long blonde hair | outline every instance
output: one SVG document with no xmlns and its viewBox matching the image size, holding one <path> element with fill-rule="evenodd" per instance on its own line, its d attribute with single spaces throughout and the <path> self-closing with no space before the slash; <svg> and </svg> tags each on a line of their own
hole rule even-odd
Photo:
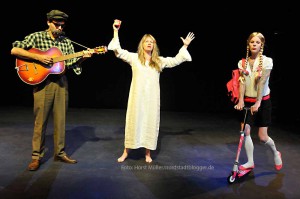
<svg viewBox="0 0 300 199">
<path fill-rule="evenodd" d="M 254 32 L 250 34 L 247 40 L 247 47 L 246 58 L 244 67 L 246 67 L 249 59 L 249 44 L 252 38 L 254 37 L 258 37 L 261 41 L 261 47 L 259 53 L 259 64 L 257 70 L 255 72 L 255 82 L 257 86 L 258 81 L 260 78 L 262 74 L 263 60 L 263 54 L 265 43 L 265 38 L 263 34 L 259 32 Z"/>
<path fill-rule="evenodd" d="M 245 65 L 246 67 L 248 62 L 249 56 L 249 44 L 252 38 L 256 36 L 260 39 L 262 44 L 261 43 L 261 48 L 259 54 L 259 67 L 260 71 L 262 68 L 263 58 L 263 54 L 265 42 L 265 38 L 262 33 L 258 32 L 255 32 L 251 33 L 247 40 L 247 44 L 246 59 Z"/>
<path fill-rule="evenodd" d="M 159 72 L 161 72 L 162 71 L 160 66 L 161 62 L 160 57 L 159 59 L 160 52 L 155 38 L 150 34 L 145 34 L 140 41 L 138 47 L 137 54 L 138 52 L 138 57 L 142 64 L 145 65 L 146 60 L 144 55 L 145 53 L 143 48 L 143 44 L 147 38 L 151 38 L 153 41 L 153 49 L 151 53 L 151 58 L 149 64 L 149 66 L 154 68 Z"/>
</svg>

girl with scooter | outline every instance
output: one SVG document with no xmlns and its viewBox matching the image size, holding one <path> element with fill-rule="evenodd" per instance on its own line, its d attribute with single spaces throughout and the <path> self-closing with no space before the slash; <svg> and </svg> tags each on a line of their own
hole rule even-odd
<svg viewBox="0 0 300 199">
<path fill-rule="evenodd" d="M 254 169 L 255 166 L 253 157 L 254 147 L 250 134 L 252 125 L 258 127 L 258 137 L 266 146 L 270 148 L 274 156 L 274 166 L 277 171 L 281 170 L 283 165 L 281 154 L 276 148 L 275 142 L 268 134 L 268 128 L 271 123 L 271 115 L 272 107 L 270 94 L 269 81 L 270 76 L 273 65 L 273 59 L 264 55 L 263 54 L 265 43 L 265 38 L 261 32 L 252 32 L 247 40 L 247 50 L 245 63 L 243 68 L 242 61 L 241 59 L 238 63 L 239 69 L 248 71 L 248 73 L 241 73 L 239 93 L 239 101 L 234 107 L 236 110 L 245 111 L 244 107 L 250 107 L 250 111 L 246 114 L 249 114 L 245 123 L 244 131 L 245 133 L 244 145 L 248 161 L 244 164 L 239 166 L 239 171 Z"/>
</svg>

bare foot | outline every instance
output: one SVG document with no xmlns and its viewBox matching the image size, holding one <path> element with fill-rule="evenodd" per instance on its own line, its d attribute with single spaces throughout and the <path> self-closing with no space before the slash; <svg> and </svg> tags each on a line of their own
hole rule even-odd
<svg viewBox="0 0 300 199">
<path fill-rule="evenodd" d="M 118 162 L 120 163 L 125 161 L 125 160 L 128 156 L 128 150 L 126 149 L 124 149 L 124 151 L 121 157 L 118 158 Z"/>
<path fill-rule="evenodd" d="M 150 150 L 148 149 L 146 149 L 145 156 L 145 160 L 147 163 L 151 163 L 152 161 L 152 159 L 150 155 Z"/>
<path fill-rule="evenodd" d="M 151 163 L 152 162 L 152 158 L 151 157 L 146 155 L 145 157 L 145 161 L 148 163 Z"/>
</svg>

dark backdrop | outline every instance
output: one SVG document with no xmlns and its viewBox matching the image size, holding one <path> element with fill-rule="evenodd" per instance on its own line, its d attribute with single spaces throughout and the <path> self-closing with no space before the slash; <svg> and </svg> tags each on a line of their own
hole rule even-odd
<svg viewBox="0 0 300 199">
<path fill-rule="evenodd" d="M 232 69 L 236 68 L 239 59 L 246 56 L 246 39 L 251 32 L 258 31 L 263 33 L 266 38 L 266 46 L 264 54 L 273 58 L 274 66 L 270 82 L 274 111 L 274 117 L 279 121 L 286 121 L 292 124 L 299 121 L 299 110 L 296 98 L 299 83 L 296 81 L 299 69 L 298 54 L 299 45 L 297 28 L 299 16 L 296 6 L 285 1 L 278 4 L 251 2 L 235 4 L 208 2 L 203 6 L 200 1 L 197 5 L 191 2 L 174 3 L 161 6 L 162 2 L 141 2 L 137 4 L 128 1 L 119 3 L 115 2 L 71 1 L 31 1 L 22 3 L 8 2 L 8 6 L 2 8 L 1 17 L 1 64 L 0 71 L 2 75 L 1 82 L 1 106 L 32 106 L 32 87 L 21 81 L 17 75 L 15 68 L 15 58 L 10 55 L 11 43 L 16 40 L 21 40 L 29 33 L 46 29 L 46 13 L 53 9 L 58 9 L 67 13 L 70 17 L 65 30 L 68 37 L 79 44 L 92 48 L 103 45 L 108 45 L 112 37 L 112 22 L 116 18 L 123 20 L 119 34 L 122 47 L 131 51 L 136 51 L 138 43 L 145 33 L 151 33 L 157 40 L 162 56 L 174 56 L 182 45 L 181 36 L 185 37 L 190 30 L 197 36 L 188 49 L 193 58 L 193 62 L 186 62 L 172 69 L 165 69 L 161 74 L 161 110 L 166 111 L 189 111 L 217 113 L 233 113 L 233 107 L 226 94 L 226 83 L 230 78 Z M 129 65 L 116 58 L 110 50 L 106 55 L 95 55 L 83 63 L 83 73 L 79 76 L 75 75 L 72 71 L 68 71 L 70 98 L 70 107 L 102 108 L 107 109 L 126 109 L 128 95 L 131 78 L 131 71 Z M 85 49 L 80 46 L 74 44 L 77 52 Z"/>
</svg>

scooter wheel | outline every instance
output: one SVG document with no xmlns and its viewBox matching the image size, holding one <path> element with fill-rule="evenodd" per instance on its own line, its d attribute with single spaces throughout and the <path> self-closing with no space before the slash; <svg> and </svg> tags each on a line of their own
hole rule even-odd
<svg viewBox="0 0 300 199">
<path fill-rule="evenodd" d="M 235 181 L 237 177 L 238 176 L 234 177 L 233 175 L 231 175 L 227 177 L 227 181 L 229 184 L 233 184 Z"/>
</svg>

